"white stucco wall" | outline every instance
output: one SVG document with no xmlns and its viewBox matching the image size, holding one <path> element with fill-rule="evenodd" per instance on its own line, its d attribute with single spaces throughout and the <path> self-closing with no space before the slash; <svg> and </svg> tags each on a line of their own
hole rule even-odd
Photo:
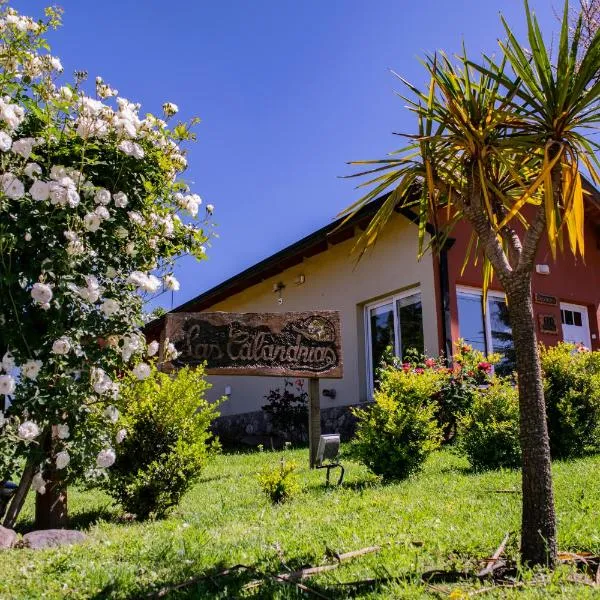
<svg viewBox="0 0 600 600">
<path fill-rule="evenodd" d="M 438 346 L 438 334 L 433 262 L 429 255 L 417 262 L 417 227 L 401 215 L 395 215 L 371 251 L 356 265 L 350 253 L 356 238 L 340 243 L 292 268 L 210 307 L 206 311 L 249 312 L 278 312 L 320 310 L 337 310 L 341 313 L 342 347 L 344 366 L 344 379 L 321 379 L 321 390 L 334 388 L 337 394 L 335 400 L 321 396 L 321 408 L 358 403 L 367 399 L 364 311 L 365 304 L 402 290 L 419 286 L 422 299 L 425 349 L 436 354 Z M 226 385 L 231 386 L 231 396 L 221 407 L 221 415 L 229 415 L 255 411 L 260 409 L 269 390 L 283 384 L 282 380 L 275 378 L 210 376 L 209 381 L 214 385 L 208 396 L 211 401 L 224 394 Z M 286 286 L 282 293 L 283 303 L 279 305 L 272 285 L 282 281 Z M 299 274 L 305 275 L 305 283 L 297 286 L 294 282 Z"/>
</svg>

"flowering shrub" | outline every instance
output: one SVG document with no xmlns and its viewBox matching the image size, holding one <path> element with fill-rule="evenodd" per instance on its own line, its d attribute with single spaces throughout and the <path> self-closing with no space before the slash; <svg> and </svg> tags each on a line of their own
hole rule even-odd
<svg viewBox="0 0 600 600">
<path fill-rule="evenodd" d="M 457 420 L 470 410 L 479 387 L 489 385 L 492 381 L 494 365 L 498 363 L 500 356 L 495 354 L 485 355 L 460 339 L 455 344 L 452 368 L 447 369 L 447 376 L 436 399 L 439 405 L 437 417 L 444 434 L 444 441 L 450 441 L 455 438 L 457 430 Z"/>
<path fill-rule="evenodd" d="M 114 464 L 108 472 L 108 491 L 127 511 L 140 519 L 151 517 L 162 517 L 169 509 L 178 504 L 182 496 L 198 478 L 209 457 L 218 447 L 208 430 L 212 420 L 218 415 L 217 404 L 209 404 L 204 398 L 205 391 L 211 387 L 205 380 L 202 367 L 191 369 L 187 367 L 179 370 L 173 375 L 161 373 L 153 363 L 148 377 L 141 381 L 132 374 L 123 381 L 121 387 L 124 408 L 120 416 L 115 415 L 114 434 L 116 452 L 106 456 L 107 461 Z"/>
<path fill-rule="evenodd" d="M 589 452 L 596 452 L 600 450 L 600 351 L 590 352 L 584 347 L 566 343 L 561 343 L 554 347 L 541 348 L 541 360 L 544 377 L 546 407 L 552 457 L 561 458 L 581 456 Z"/>
<path fill-rule="evenodd" d="M 474 395 L 473 402 L 467 413 L 459 418 L 458 433 L 458 450 L 466 455 L 472 467 L 477 470 L 491 469 L 503 467 L 516 467 L 520 465 L 521 457 L 519 441 L 519 402 L 517 389 L 509 380 L 495 379 L 490 387 L 484 390 L 480 390 Z"/>
<path fill-rule="evenodd" d="M 379 387 L 374 393 L 374 405 L 364 408 L 354 409 L 353 413 L 357 418 L 357 430 L 350 452 L 358 460 L 364 464 L 374 473 L 386 479 L 402 479 L 419 469 L 426 458 L 441 443 L 441 431 L 436 420 L 437 403 L 432 398 L 441 391 L 444 377 L 443 371 L 435 368 L 411 367 L 406 363 L 399 369 L 392 365 L 379 370 Z"/>
<path fill-rule="evenodd" d="M 61 62 L 46 50 L 45 31 L 60 24 L 60 12 L 49 8 L 44 21 L 22 16 L 2 2 L 0 6 L 0 296 L 0 399 L 12 402 L 0 415 L 0 480 L 14 473 L 19 459 L 24 458 L 37 469 L 32 485 L 41 493 L 46 491 L 45 473 L 53 463 L 65 481 L 83 473 L 92 478 L 115 462 L 113 424 L 121 404 L 119 376 L 130 371 L 141 381 L 152 373 L 146 361 L 158 348 L 148 349 L 141 333 L 143 294 L 155 294 L 162 288 L 176 290 L 180 287 L 172 272 L 173 259 L 186 253 L 202 259 L 208 237 L 203 228 L 214 208 L 208 204 L 203 220 L 198 220 L 201 199 L 179 178 L 186 165 L 185 153 L 178 144 L 195 138 L 190 128 L 196 121 L 168 125 L 178 107 L 168 102 L 163 107 L 165 118 L 139 114 L 140 106 L 122 97 L 99 77 L 95 79 L 95 97 L 88 95 L 84 73 L 78 73 L 74 82 L 59 85 Z M 47 452 L 52 437 L 52 454 Z"/>
<path fill-rule="evenodd" d="M 298 466 L 294 462 L 281 459 L 280 463 L 274 467 L 266 467 L 258 473 L 257 479 L 261 488 L 268 498 L 275 504 L 287 501 L 299 492 L 300 488 L 295 472 Z"/>
</svg>

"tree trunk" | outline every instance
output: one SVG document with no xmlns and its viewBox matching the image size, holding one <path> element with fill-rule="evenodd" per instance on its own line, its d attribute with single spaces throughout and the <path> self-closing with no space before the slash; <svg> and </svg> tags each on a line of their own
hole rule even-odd
<svg viewBox="0 0 600 600">
<path fill-rule="evenodd" d="M 35 529 L 59 529 L 66 528 L 68 523 L 67 504 L 67 489 L 63 482 L 58 478 L 55 470 L 46 478 L 46 492 L 43 494 L 36 493 L 35 516 Z"/>
<path fill-rule="evenodd" d="M 36 529 L 55 529 L 66 528 L 68 520 L 67 507 L 67 490 L 66 486 L 62 480 L 60 473 L 55 467 L 55 456 L 54 448 L 57 437 L 56 427 L 53 425 L 51 434 L 47 436 L 44 443 L 47 455 L 50 457 L 50 466 L 44 473 L 46 484 L 45 486 L 46 490 L 44 494 L 36 493 L 35 516 L 35 525 Z"/>
<path fill-rule="evenodd" d="M 5 528 L 13 529 L 20 513 L 31 485 L 34 473 L 34 467 L 31 463 L 27 463 L 25 467 L 18 486 L 6 513 L 3 524 Z"/>
<path fill-rule="evenodd" d="M 522 513 L 521 556 L 524 564 L 554 567 L 557 552 L 556 529 L 552 483 L 551 461 L 541 369 L 531 295 L 531 277 L 528 273 L 506 289 L 517 363 L 518 385 L 520 409 L 520 442 L 522 454 Z"/>
</svg>

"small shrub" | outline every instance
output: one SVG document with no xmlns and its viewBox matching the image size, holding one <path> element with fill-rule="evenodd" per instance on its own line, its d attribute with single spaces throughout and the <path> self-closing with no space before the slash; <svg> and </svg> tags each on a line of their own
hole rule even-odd
<svg viewBox="0 0 600 600">
<path fill-rule="evenodd" d="M 491 469 L 503 467 L 511 468 L 519 465 L 521 458 L 519 440 L 519 407 L 518 392 L 509 380 L 496 379 L 488 389 L 480 390 L 474 396 L 473 403 L 468 413 L 458 420 L 458 449 L 466 455 L 472 467 L 477 470 Z"/>
<path fill-rule="evenodd" d="M 308 394 L 304 389 L 304 382 L 299 379 L 293 381 L 285 378 L 283 391 L 279 388 L 271 390 L 265 397 L 268 403 L 261 408 L 268 416 L 274 430 L 289 440 L 301 442 L 307 441 L 308 435 L 307 431 L 308 415 Z"/>
<path fill-rule="evenodd" d="M 257 476 L 258 481 L 263 491 L 273 504 L 285 502 L 299 492 L 300 488 L 295 471 L 297 467 L 296 463 L 282 459 L 278 465 L 274 467 L 265 467 Z"/>
<path fill-rule="evenodd" d="M 600 450 L 600 352 L 590 352 L 580 346 L 561 342 L 557 346 L 541 349 L 541 361 L 544 374 L 545 397 L 552 458 L 565 458 L 576 457 Z"/>
<path fill-rule="evenodd" d="M 379 387 L 376 391 L 373 405 L 364 409 L 360 408 L 353 411 L 358 420 L 356 436 L 351 448 L 351 454 L 376 474 L 388 480 L 404 478 L 419 469 L 428 455 L 440 445 L 441 432 L 435 417 L 437 406 L 432 397 L 440 391 L 444 375 L 441 371 L 419 367 L 398 369 L 393 366 L 388 366 L 379 370 Z"/>
<path fill-rule="evenodd" d="M 444 441 L 448 442 L 453 440 L 456 436 L 458 419 L 468 413 L 472 406 L 479 387 L 490 384 L 494 366 L 499 360 L 499 356 L 495 354 L 487 356 L 459 339 L 455 345 L 452 368 L 447 369 L 447 376 L 444 380 L 440 391 L 436 398 L 439 408 L 437 414 L 438 421 L 443 432 Z"/>
<path fill-rule="evenodd" d="M 108 490 L 126 511 L 136 515 L 138 519 L 164 516 L 169 509 L 178 504 L 182 496 L 198 478 L 209 457 L 218 447 L 208 430 L 211 422 L 218 414 L 216 405 L 208 403 L 204 398 L 204 392 L 211 386 L 205 380 L 202 368 L 182 368 L 171 376 L 160 372 L 153 365 L 151 376 L 142 382 L 129 378 L 121 385 L 126 411 L 121 417 L 118 426 L 125 429 L 126 436 L 118 447 L 116 461 L 109 471 Z"/>
</svg>

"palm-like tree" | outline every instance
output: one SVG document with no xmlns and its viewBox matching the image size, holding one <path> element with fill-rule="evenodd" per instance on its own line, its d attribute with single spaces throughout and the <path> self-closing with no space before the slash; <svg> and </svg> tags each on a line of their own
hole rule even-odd
<svg viewBox="0 0 600 600">
<path fill-rule="evenodd" d="M 598 182 L 597 145 L 584 134 L 600 121 L 600 84 L 596 81 L 600 66 L 600 35 L 596 35 L 586 48 L 581 41 L 581 18 L 571 36 L 568 27 L 569 6 L 566 0 L 558 51 L 554 63 L 544 43 L 538 22 L 525 1 L 530 51 L 526 52 L 504 20 L 507 38 L 501 43 L 502 61 L 484 57 L 480 65 L 469 60 L 464 51 L 455 64 L 444 54 L 427 57 L 424 63 L 430 77 L 430 86 L 424 92 L 405 82 L 413 96 L 406 98 L 417 119 L 418 133 L 404 136 L 410 140 L 404 148 L 384 160 L 355 162 L 370 168 L 353 176 L 372 175 L 363 185 L 373 189 L 341 214 L 349 216 L 384 191 L 392 191 L 357 243 L 363 252 L 374 242 L 398 204 L 415 207 L 419 215 L 419 252 L 439 249 L 457 221 L 467 219 L 473 230 L 465 265 L 471 255 L 483 254 L 484 296 L 493 275 L 498 278 L 506 294 L 515 347 L 520 404 L 520 437 L 523 461 L 522 559 L 527 563 L 553 566 L 556 556 L 556 531 L 546 414 L 531 295 L 531 282 L 536 253 L 542 236 L 546 233 L 553 254 L 563 250 L 565 236 L 574 255 L 584 255 L 584 198 L 580 170 L 583 166 L 589 176 Z M 425 224 L 432 223 L 436 232 L 426 245 Z"/>
</svg>

